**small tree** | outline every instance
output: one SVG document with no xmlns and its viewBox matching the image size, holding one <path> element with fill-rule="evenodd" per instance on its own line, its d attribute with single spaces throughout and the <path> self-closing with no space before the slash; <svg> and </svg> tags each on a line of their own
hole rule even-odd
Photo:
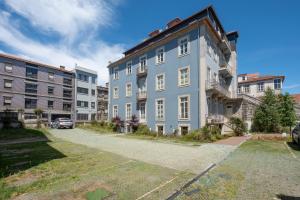
<svg viewBox="0 0 300 200">
<path fill-rule="evenodd" d="M 43 110 L 38 108 L 34 110 L 34 112 L 37 117 L 37 128 L 41 128 L 41 116 L 43 112 Z"/>
<path fill-rule="evenodd" d="M 276 96 L 273 90 L 269 88 L 266 90 L 265 95 L 262 99 L 262 102 L 257 108 L 254 115 L 252 129 L 253 131 L 268 132 L 274 132 L 278 131 L 280 122 L 280 116 L 278 108 L 278 101 Z"/>
<path fill-rule="evenodd" d="M 243 121 L 242 120 L 242 119 L 235 117 L 231 117 L 229 121 L 229 124 L 233 131 L 235 135 L 240 136 L 241 136 L 245 133 L 243 132 L 246 132 L 246 127 Z"/>
<path fill-rule="evenodd" d="M 294 101 L 292 97 L 287 93 L 284 95 L 280 95 L 279 98 L 279 104 L 280 122 L 281 126 L 290 128 L 290 133 L 291 135 L 292 126 L 295 125 L 297 117 L 294 109 Z"/>
<path fill-rule="evenodd" d="M 128 123 L 129 123 L 130 126 L 133 132 L 135 132 L 137 130 L 139 123 L 139 119 L 135 116 L 137 115 L 132 115 L 131 118 Z"/>
<path fill-rule="evenodd" d="M 116 131 L 121 132 L 121 131 L 124 126 L 124 121 L 122 120 L 121 119 L 119 116 L 117 116 L 112 119 L 113 127 L 113 131 Z"/>
</svg>

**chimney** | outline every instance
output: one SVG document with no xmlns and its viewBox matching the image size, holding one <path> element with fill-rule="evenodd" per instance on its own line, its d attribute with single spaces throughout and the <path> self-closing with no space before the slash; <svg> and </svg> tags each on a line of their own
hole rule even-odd
<svg viewBox="0 0 300 200">
<path fill-rule="evenodd" d="M 181 22 L 181 19 L 177 17 L 177 18 L 174 19 L 167 23 L 167 28 L 169 28 L 173 27 Z"/>
<path fill-rule="evenodd" d="M 65 66 L 62 66 L 61 64 L 60 68 L 61 70 L 65 70 Z"/>
<path fill-rule="evenodd" d="M 158 30 L 155 30 L 149 33 L 148 35 L 151 37 L 153 37 L 159 34 L 160 32 L 160 30 L 156 29 Z"/>
</svg>

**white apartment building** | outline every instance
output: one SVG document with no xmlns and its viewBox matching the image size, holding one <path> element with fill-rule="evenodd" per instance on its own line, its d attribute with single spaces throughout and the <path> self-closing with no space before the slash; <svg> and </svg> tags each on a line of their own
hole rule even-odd
<svg viewBox="0 0 300 200">
<path fill-rule="evenodd" d="M 75 116 L 76 122 L 86 122 L 94 120 L 96 120 L 97 110 L 97 72 L 86 68 L 81 67 L 76 65 L 74 70 L 76 78 L 75 79 L 75 93 L 76 103 Z"/>
</svg>

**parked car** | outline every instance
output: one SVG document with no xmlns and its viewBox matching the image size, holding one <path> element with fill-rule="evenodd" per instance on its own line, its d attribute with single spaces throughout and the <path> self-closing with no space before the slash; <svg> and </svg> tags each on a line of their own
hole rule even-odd
<svg viewBox="0 0 300 200">
<path fill-rule="evenodd" d="M 72 130 L 73 126 L 73 121 L 71 119 L 67 118 L 58 118 L 52 123 L 51 127 L 59 129 L 57 128 L 71 128 Z"/>
<path fill-rule="evenodd" d="M 294 143 L 298 143 L 300 146 L 300 123 L 298 124 L 297 125 L 293 130 L 292 133 L 292 139 Z"/>
</svg>

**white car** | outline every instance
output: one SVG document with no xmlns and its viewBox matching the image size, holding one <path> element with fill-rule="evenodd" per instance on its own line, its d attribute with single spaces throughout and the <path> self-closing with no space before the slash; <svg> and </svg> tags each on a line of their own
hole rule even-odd
<svg viewBox="0 0 300 200">
<path fill-rule="evenodd" d="M 72 130 L 73 126 L 73 121 L 71 119 L 65 118 L 59 118 L 55 119 L 55 120 L 52 125 L 53 128 L 71 128 Z"/>
</svg>

